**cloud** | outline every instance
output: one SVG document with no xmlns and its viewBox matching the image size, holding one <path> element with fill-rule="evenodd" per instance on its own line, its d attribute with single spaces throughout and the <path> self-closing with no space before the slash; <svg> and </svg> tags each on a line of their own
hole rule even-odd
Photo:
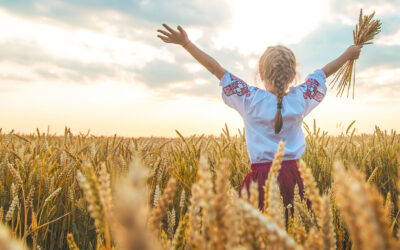
<svg viewBox="0 0 400 250">
<path fill-rule="evenodd" d="M 329 3 L 329 8 L 333 17 L 338 18 L 344 21 L 347 19 L 347 21 L 352 20 L 356 17 L 358 18 L 359 11 L 362 7 L 364 14 L 369 14 L 375 11 L 376 13 L 376 17 L 392 16 L 397 15 L 400 8 L 400 0 L 389 0 L 391 1 L 383 0 L 349 0 L 343 1 L 331 0 Z"/>
<path fill-rule="evenodd" d="M 352 44 L 352 29 L 349 25 L 339 24 L 326 24 L 315 30 L 302 40 L 300 43 L 288 45 L 289 48 L 292 49 L 296 56 L 297 61 L 300 65 L 301 73 L 305 75 L 313 71 L 317 68 L 322 68 L 324 65 L 338 57 L 348 46 Z"/>
<path fill-rule="evenodd" d="M 81 84 L 94 84 L 97 80 L 107 79 L 113 81 L 137 82 L 141 81 L 151 88 L 167 88 L 169 83 L 184 81 L 188 81 L 210 75 L 206 70 L 193 74 L 188 73 L 182 65 L 187 62 L 193 62 L 193 58 L 179 46 L 164 43 L 157 38 L 155 30 L 142 30 L 138 29 L 134 32 L 142 34 L 140 38 L 131 40 L 127 38 L 116 37 L 111 34 L 103 34 L 99 32 L 78 29 L 72 30 L 63 26 L 36 19 L 31 20 L 18 17 L 0 10 L 0 15 L 5 17 L 6 22 L 2 25 L 11 25 L 16 28 L 4 33 L 0 41 L 0 52 L 2 56 L 0 62 L 17 65 L 26 69 L 22 72 L 14 74 L 13 79 L 27 82 L 48 81 L 63 81 Z M 154 42 L 154 45 L 137 41 L 150 36 L 151 33 L 152 38 L 147 40 Z M 205 28 L 202 34 L 210 34 L 214 32 L 212 28 Z M 10 74 L 3 74 L 4 81 L 8 75 L 12 81 Z"/>
<path fill-rule="evenodd" d="M 380 40 L 384 37 L 390 38 L 396 33 L 400 32 L 400 15 L 397 14 L 400 12 L 400 0 L 393 0 L 389 1 L 383 0 L 350 0 L 345 2 L 343 1 L 331 0 L 329 5 L 330 13 L 326 19 L 327 23 L 336 23 L 338 22 L 345 25 L 350 25 L 354 29 L 356 24 L 358 23 L 359 11 L 362 7 L 363 11 L 363 14 L 366 15 L 372 14 L 372 12 L 375 12 L 374 19 L 380 20 L 382 24 L 381 33 L 377 36 L 376 41 Z M 384 41 L 386 45 L 398 45 L 398 43 L 394 44 L 388 44 L 391 42 Z"/>
<path fill-rule="evenodd" d="M 0 74 L 0 84 L 1 82 L 1 81 L 22 82 L 26 82 L 31 80 L 31 79 L 25 76 L 24 76 L 17 74 Z"/>
<path fill-rule="evenodd" d="M 159 60 L 155 60 L 150 62 L 140 69 L 134 70 L 140 80 L 151 85 L 155 87 L 161 87 L 173 82 L 189 80 L 192 78 L 192 74 L 188 73 L 182 65 L 177 64 L 173 64 L 163 61 Z"/>
<path fill-rule="evenodd" d="M 128 1 L 122 0 L 111 1 L 97 0 L 72 1 L 50 0 L 21 0 L 9 1 L 5 0 L 0 5 L 0 9 L 6 10 L 20 17 L 34 22 L 43 21 L 53 24 L 53 25 L 70 31 L 86 29 L 107 35 L 126 40 L 141 42 L 150 46 L 160 46 L 161 42 L 156 36 L 157 34 L 156 30 L 162 28 L 161 24 L 166 23 L 174 27 L 179 24 L 186 28 L 193 29 L 211 30 L 215 31 L 231 22 L 232 15 L 230 6 L 226 0 L 211 1 L 193 0 L 189 1 L 181 0 L 173 0 L 169 1 L 157 0 L 132 0 Z"/>
<path fill-rule="evenodd" d="M 229 21 L 230 11 L 228 1 L 223 0 L 217 1 L 211 1 L 193 0 L 189 1 L 181 0 L 172 0 L 168 1 L 160 0 L 133 0 L 129 1 L 125 0 L 105 1 L 107 0 L 72 0 L 68 1 L 52 0 L 11 0 L 9 1 L 3 1 L 2 6 L 17 13 L 28 15 L 47 17 L 69 21 L 76 21 L 83 17 L 82 12 L 89 13 L 106 10 L 113 10 L 132 17 L 137 17 L 155 23 L 171 22 L 177 24 L 183 24 L 201 26 L 214 25 L 212 26 L 221 25 Z"/>
<path fill-rule="evenodd" d="M 0 43 L 0 63 L 12 63 L 26 69 L 26 70 L 19 72 L 15 72 L 12 74 L 3 74 L 1 78 L 2 81 L 9 80 L 26 82 L 28 83 L 42 80 L 49 81 L 65 81 L 80 84 L 95 83 L 96 80 L 104 78 L 110 78 L 117 77 L 117 72 L 125 69 L 112 64 L 102 63 L 86 63 L 76 60 L 55 57 L 43 50 L 40 46 L 33 44 L 28 44 L 21 42 L 14 42 L 10 43 Z M 27 74 L 27 70 L 31 72 L 31 74 Z"/>
<path fill-rule="evenodd" d="M 359 88 L 360 94 L 369 95 L 373 95 L 381 97 L 385 97 L 382 99 L 394 99 L 398 100 L 398 96 L 400 95 L 400 65 L 392 66 L 382 65 L 384 66 L 376 66 L 368 68 L 363 71 L 356 73 L 357 81 L 356 83 Z"/>
<path fill-rule="evenodd" d="M 0 83 L 13 82 L 19 82 L 27 84 L 32 84 L 36 82 L 64 82 L 76 84 L 96 84 L 102 81 L 122 81 L 128 84 L 135 84 L 142 83 L 150 89 L 162 96 L 171 98 L 171 91 L 175 94 L 183 95 L 216 97 L 219 92 L 218 80 L 201 65 L 196 72 L 189 72 L 184 65 L 188 63 L 195 63 L 194 59 L 184 50 L 177 48 L 179 57 L 176 62 L 169 62 L 157 59 L 146 64 L 142 67 L 135 67 L 131 65 L 97 62 L 84 62 L 77 60 L 66 58 L 60 58 L 49 53 L 37 44 L 20 41 L 0 43 L 0 61 L 2 68 L 0 71 Z M 237 61 L 240 61 L 240 56 L 232 52 L 231 54 L 225 52 L 223 61 L 232 62 L 235 54 Z M 194 83 L 199 80 L 203 82 L 201 85 Z"/>
<path fill-rule="evenodd" d="M 377 40 L 376 44 L 384 45 L 389 46 L 400 46 L 400 29 L 398 29 L 397 32 L 382 36 Z"/>
</svg>

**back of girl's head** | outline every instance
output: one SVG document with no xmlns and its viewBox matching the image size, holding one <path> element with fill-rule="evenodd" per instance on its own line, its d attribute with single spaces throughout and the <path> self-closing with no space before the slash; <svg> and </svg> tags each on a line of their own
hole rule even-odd
<svg viewBox="0 0 400 250">
<path fill-rule="evenodd" d="M 288 87 L 290 83 L 294 78 L 296 74 L 296 60 L 295 56 L 292 51 L 288 48 L 281 45 L 267 47 L 265 51 L 261 56 L 259 60 L 258 67 L 258 72 L 263 80 L 267 81 L 273 85 L 276 91 L 277 95 L 277 111 L 274 119 L 275 129 L 275 133 L 277 134 L 281 131 L 283 124 L 281 109 L 282 111 L 282 103 L 285 92 Z"/>
</svg>

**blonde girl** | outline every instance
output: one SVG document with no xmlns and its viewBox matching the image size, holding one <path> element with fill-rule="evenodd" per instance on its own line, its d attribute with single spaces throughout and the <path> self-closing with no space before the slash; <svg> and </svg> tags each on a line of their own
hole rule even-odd
<svg viewBox="0 0 400 250">
<path fill-rule="evenodd" d="M 324 79 L 334 73 L 348 60 L 358 58 L 362 46 L 350 46 L 336 59 L 330 62 L 321 69 L 316 70 L 307 76 L 304 83 L 296 87 L 288 88 L 296 76 L 296 57 L 290 49 L 281 45 L 267 47 L 259 59 L 257 71 L 266 89 L 260 89 L 250 85 L 221 66 L 218 62 L 198 48 L 195 44 L 190 41 L 184 29 L 180 26 L 175 30 L 163 23 L 165 30 L 156 30 L 161 34 L 157 35 L 162 41 L 180 45 L 211 73 L 219 79 L 222 90 L 222 98 L 227 105 L 238 111 L 244 120 L 247 148 L 251 163 L 251 171 L 245 178 L 240 188 L 240 193 L 244 186 L 248 192 L 250 182 L 255 180 L 258 184 L 259 198 L 259 208 L 263 209 L 264 199 L 264 184 L 280 140 L 286 143 L 282 165 L 278 177 L 278 182 L 285 207 L 293 201 L 295 184 L 299 187 L 300 194 L 303 194 L 303 184 L 296 162 L 303 154 L 306 146 L 301 126 L 304 117 L 322 101 L 327 91 Z"/>
</svg>

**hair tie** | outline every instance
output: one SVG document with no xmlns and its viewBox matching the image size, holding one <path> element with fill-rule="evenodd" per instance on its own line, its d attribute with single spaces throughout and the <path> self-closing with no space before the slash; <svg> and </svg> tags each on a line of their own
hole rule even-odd
<svg viewBox="0 0 400 250">
<path fill-rule="evenodd" d="M 277 103 L 277 109 L 282 109 L 282 103 Z"/>
</svg>

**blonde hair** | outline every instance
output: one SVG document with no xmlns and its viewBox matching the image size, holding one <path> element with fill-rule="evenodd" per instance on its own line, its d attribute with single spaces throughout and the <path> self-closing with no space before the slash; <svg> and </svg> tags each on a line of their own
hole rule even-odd
<svg viewBox="0 0 400 250">
<path fill-rule="evenodd" d="M 274 120 L 275 134 L 278 134 L 281 130 L 283 125 L 282 114 L 281 112 L 282 108 L 282 103 L 285 92 L 289 84 L 294 78 L 296 74 L 296 59 L 294 53 L 290 49 L 286 47 L 281 45 L 271 46 L 266 49 L 264 53 L 260 56 L 258 64 L 258 74 L 263 77 L 264 80 L 268 80 L 275 87 L 277 94 L 277 109 Z"/>
</svg>

